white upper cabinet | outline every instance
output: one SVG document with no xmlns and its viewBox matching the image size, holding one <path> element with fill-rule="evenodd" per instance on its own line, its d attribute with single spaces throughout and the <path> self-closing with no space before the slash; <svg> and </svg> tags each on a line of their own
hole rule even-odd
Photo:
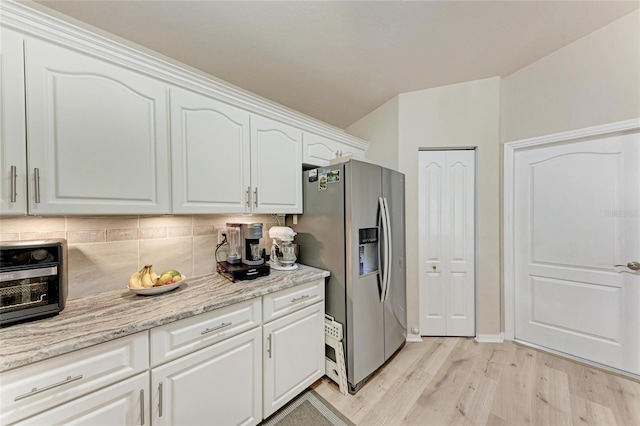
<svg viewBox="0 0 640 426">
<path fill-rule="evenodd" d="M 301 160 L 302 154 L 301 131 L 273 120 L 258 116 L 203 95 L 176 88 L 171 88 L 171 141 L 173 188 L 173 213 L 302 213 Z"/>
<path fill-rule="evenodd" d="M 154 79 L 85 54 L 34 38 L 27 38 L 25 47 L 26 63 L 26 91 L 29 174 L 34 179 L 29 185 L 29 212 L 33 214 L 154 213 L 170 213 L 170 171 L 168 153 L 167 86 Z"/>
<path fill-rule="evenodd" d="M 34 215 L 268 213 L 302 213 L 302 163 L 325 167 L 334 158 L 350 154 L 362 158 L 367 147 L 364 141 L 246 92 L 56 19 L 18 2 L 0 1 L 1 27 L 0 90 L 0 214 Z"/>
<path fill-rule="evenodd" d="M 303 137 L 303 163 L 315 166 L 328 166 L 331 160 L 350 155 L 357 158 L 364 158 L 364 150 L 329 138 L 312 133 L 304 132 Z"/>
<path fill-rule="evenodd" d="M 0 154 L 0 214 L 27 214 L 26 154 L 26 130 L 25 126 L 24 95 L 23 41 L 22 36 L 15 32 L 3 27 L 0 31 L 0 41 L 1 45 L 0 56 Z"/>
<path fill-rule="evenodd" d="M 302 213 L 302 132 L 298 129 L 260 116 L 252 115 L 251 120 L 251 178 L 252 182 L 251 195 L 252 211 L 256 213 Z"/>
<path fill-rule="evenodd" d="M 209 97 L 177 88 L 171 88 L 171 141 L 173 192 L 173 213 L 235 213 L 246 212 L 248 208 L 247 189 L 250 184 L 250 134 L 249 129 L 250 113 L 217 101 Z"/>
</svg>

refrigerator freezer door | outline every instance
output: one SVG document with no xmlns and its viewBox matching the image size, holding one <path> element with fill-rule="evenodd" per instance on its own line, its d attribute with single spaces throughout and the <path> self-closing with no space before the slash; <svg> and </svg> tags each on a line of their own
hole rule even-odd
<svg viewBox="0 0 640 426">
<path fill-rule="evenodd" d="M 295 241 L 299 246 L 298 260 L 300 263 L 330 271 L 331 275 L 326 279 L 325 292 L 325 311 L 339 322 L 344 325 L 346 320 L 346 261 L 345 246 L 344 165 L 336 165 L 329 168 L 303 172 L 303 198 L 304 214 L 298 217 L 298 222 L 293 225 L 291 217 L 287 217 L 287 224 L 296 231 Z M 338 170 L 342 179 L 325 185 L 321 188 L 318 176 L 330 170 Z M 344 327 L 345 336 L 348 336 L 348 329 Z"/>
<path fill-rule="evenodd" d="M 383 195 L 387 202 L 391 233 L 391 243 L 390 274 L 386 298 L 384 305 L 384 331 L 385 340 L 384 345 L 385 361 L 391 357 L 406 341 L 407 328 L 406 315 L 406 281 L 405 258 L 405 220 L 404 211 L 405 203 L 404 196 L 405 192 L 404 175 L 398 172 L 387 169 L 382 169 Z"/>
<path fill-rule="evenodd" d="M 382 193 L 381 167 L 375 165 L 350 160 L 345 166 L 346 183 L 345 188 L 345 207 L 347 246 L 347 319 L 346 354 L 348 382 L 353 386 L 365 379 L 384 363 L 384 330 L 383 311 L 381 299 L 381 289 L 380 270 L 364 275 L 359 275 L 359 229 L 376 228 L 378 223 L 378 199 Z"/>
</svg>

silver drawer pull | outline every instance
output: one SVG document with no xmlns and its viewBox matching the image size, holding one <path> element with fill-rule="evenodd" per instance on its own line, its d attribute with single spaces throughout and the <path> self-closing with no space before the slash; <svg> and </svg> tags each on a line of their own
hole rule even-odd
<svg viewBox="0 0 640 426">
<path fill-rule="evenodd" d="M 217 326 L 212 328 L 208 328 L 201 332 L 201 335 L 207 334 L 214 331 L 227 327 L 233 324 L 231 323 L 233 322 L 224 323 L 223 321 L 223 323 Z"/>
<path fill-rule="evenodd" d="M 11 203 L 15 203 L 17 199 L 17 194 L 16 190 L 17 186 L 17 170 L 16 166 L 11 166 L 10 169 L 11 178 L 10 197 L 10 201 Z"/>
<path fill-rule="evenodd" d="M 52 389 L 81 379 L 83 378 L 83 375 L 79 375 L 74 377 L 69 376 L 64 380 L 60 382 L 49 385 L 39 389 L 34 387 L 30 392 L 18 396 L 14 398 L 14 401 L 18 401 L 23 399 Z"/>
<path fill-rule="evenodd" d="M 144 410 L 145 407 L 144 402 L 144 389 L 141 389 L 140 392 L 140 399 L 141 419 L 141 426 L 143 426 L 145 422 L 144 413 L 145 415 Z"/>
<path fill-rule="evenodd" d="M 295 298 L 291 299 L 291 303 L 299 302 L 300 301 L 310 297 L 309 295 L 302 295 L 302 296 Z"/>
</svg>

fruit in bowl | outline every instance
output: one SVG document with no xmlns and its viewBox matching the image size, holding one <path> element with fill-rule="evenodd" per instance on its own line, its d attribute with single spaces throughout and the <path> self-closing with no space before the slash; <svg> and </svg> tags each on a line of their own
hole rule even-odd
<svg viewBox="0 0 640 426">
<path fill-rule="evenodd" d="M 159 275 L 154 272 L 151 265 L 145 265 L 143 268 L 133 274 L 132 275 L 129 280 L 129 287 L 138 289 L 156 287 L 176 283 L 181 281 L 183 277 L 178 271 L 174 269 L 166 270 Z"/>
<path fill-rule="evenodd" d="M 181 273 L 174 269 L 163 271 L 157 279 L 154 285 L 155 286 L 170 284 L 176 283 L 182 280 L 182 276 Z"/>
</svg>

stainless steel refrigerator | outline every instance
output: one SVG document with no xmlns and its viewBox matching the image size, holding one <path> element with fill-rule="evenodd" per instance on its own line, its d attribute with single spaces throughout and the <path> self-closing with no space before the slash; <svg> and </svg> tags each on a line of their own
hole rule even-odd
<svg viewBox="0 0 640 426">
<path fill-rule="evenodd" d="M 405 263 L 404 174 L 366 162 L 351 160 L 345 163 L 309 170 L 303 173 L 303 214 L 288 218 L 288 224 L 297 232 L 296 241 L 299 245 L 299 261 L 304 264 L 328 270 L 332 273 L 326 282 L 326 313 L 343 325 L 345 358 L 350 393 L 357 392 L 369 376 L 387 361 L 406 342 L 406 282 Z"/>
</svg>

